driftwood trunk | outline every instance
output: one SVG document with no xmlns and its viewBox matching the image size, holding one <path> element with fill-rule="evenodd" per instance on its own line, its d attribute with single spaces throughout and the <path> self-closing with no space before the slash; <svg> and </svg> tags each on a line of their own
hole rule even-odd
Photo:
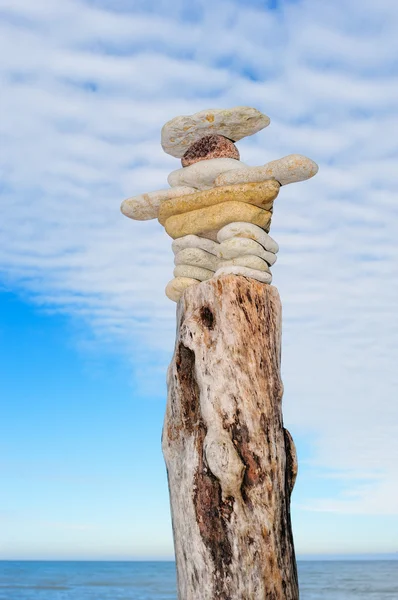
<svg viewBox="0 0 398 600">
<path fill-rule="evenodd" d="M 297 471 L 295 447 L 289 433 L 283 426 L 281 404 L 283 389 L 280 373 L 281 335 L 281 306 L 277 288 L 234 275 L 215 278 L 187 289 L 178 305 L 176 347 L 168 373 L 168 399 L 162 442 L 168 475 L 176 558 L 179 600 L 297 600 L 299 596 L 290 514 L 290 498 Z"/>
</svg>

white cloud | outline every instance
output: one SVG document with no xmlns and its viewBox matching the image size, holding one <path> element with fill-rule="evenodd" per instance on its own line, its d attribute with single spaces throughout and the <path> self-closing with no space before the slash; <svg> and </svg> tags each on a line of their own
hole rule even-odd
<svg viewBox="0 0 398 600">
<path fill-rule="evenodd" d="M 314 465 L 366 477 L 377 475 L 365 484 L 352 478 L 348 496 L 308 502 L 310 507 L 345 512 L 396 513 L 398 434 L 396 349 L 398 342 L 397 305 L 397 155 L 398 87 L 396 66 L 398 9 L 394 1 L 318 3 L 314 0 L 283 4 L 281 11 L 267 12 L 230 3 L 203 4 L 198 19 L 182 22 L 178 3 L 165 17 L 163 10 L 115 11 L 75 0 L 55 3 L 45 0 L 0 0 L 3 22 L 0 29 L 1 139 L 2 205 L 0 267 L 4 281 L 31 292 L 37 301 L 87 320 L 98 334 L 118 339 L 125 349 L 141 344 L 145 358 L 153 351 L 160 362 L 172 349 L 174 330 L 174 307 L 162 293 L 173 272 L 170 241 L 156 222 L 128 222 L 118 211 L 123 197 L 166 186 L 167 173 L 178 166 L 174 159 L 163 154 L 159 142 L 161 124 L 175 115 L 205 108 L 246 104 L 256 106 L 271 116 L 271 126 L 257 136 L 240 142 L 242 160 L 256 165 L 293 152 L 307 154 L 321 165 L 315 180 L 282 189 L 274 210 L 273 234 L 282 248 L 273 272 L 284 303 L 284 371 L 286 420 L 293 431 L 316 434 Z"/>
</svg>

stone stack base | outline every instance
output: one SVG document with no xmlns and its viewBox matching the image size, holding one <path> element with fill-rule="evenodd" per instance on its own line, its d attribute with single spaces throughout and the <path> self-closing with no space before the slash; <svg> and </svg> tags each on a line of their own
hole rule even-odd
<svg viewBox="0 0 398 600">
<path fill-rule="evenodd" d="M 263 283 L 269 284 L 273 281 L 270 268 L 276 261 L 276 254 L 279 249 L 278 244 L 260 227 L 251 223 L 243 222 L 229 223 L 217 232 L 217 242 L 195 235 L 188 235 L 175 239 L 172 246 L 175 257 L 174 279 L 166 286 L 166 296 L 177 303 L 185 289 L 190 286 L 205 280 L 225 274 L 234 274 L 253 278 Z"/>
</svg>

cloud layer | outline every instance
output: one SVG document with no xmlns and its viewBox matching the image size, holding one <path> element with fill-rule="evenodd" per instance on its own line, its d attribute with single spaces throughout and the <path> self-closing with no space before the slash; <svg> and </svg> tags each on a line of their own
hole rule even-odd
<svg viewBox="0 0 398 600">
<path fill-rule="evenodd" d="M 30 293 L 36 301 L 85 320 L 97 334 L 118 342 L 123 352 L 141 347 L 141 363 L 165 364 L 173 346 L 174 308 L 162 292 L 173 271 L 170 241 L 157 222 L 134 223 L 121 216 L 118 206 L 124 197 L 167 186 L 167 174 L 180 165 L 162 152 L 159 141 L 161 125 L 178 114 L 188 114 L 204 108 L 253 105 L 271 116 L 271 127 L 239 144 L 242 160 L 254 166 L 291 153 L 307 154 L 321 166 L 318 176 L 309 182 L 283 188 L 275 206 L 272 234 L 282 248 L 273 272 L 284 306 L 283 376 L 285 384 L 285 419 L 294 433 L 315 439 L 311 467 L 345 483 L 339 496 L 306 502 L 306 508 L 370 514 L 397 513 L 398 479 L 398 423 L 396 351 L 398 344 L 397 154 L 398 94 L 397 46 L 398 6 L 391 0 L 320 3 L 315 0 L 276 3 L 274 10 L 259 9 L 258 3 L 195 3 L 188 11 L 185 3 L 146 3 L 111 2 L 0 0 L 0 74 L 3 91 L 0 98 L 1 178 L 0 266 L 3 282 Z"/>
</svg>

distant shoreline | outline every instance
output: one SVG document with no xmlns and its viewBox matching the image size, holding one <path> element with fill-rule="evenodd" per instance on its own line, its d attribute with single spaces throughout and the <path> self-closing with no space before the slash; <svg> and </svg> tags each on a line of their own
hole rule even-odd
<svg viewBox="0 0 398 600">
<path fill-rule="evenodd" d="M 174 563 L 174 558 L 82 558 L 0 558 L 0 563 L 22 562 L 39 563 L 53 562 L 60 563 Z M 297 562 L 363 562 L 386 561 L 384 562 L 398 561 L 398 553 L 393 554 L 363 555 L 301 555 L 297 556 Z"/>
</svg>

